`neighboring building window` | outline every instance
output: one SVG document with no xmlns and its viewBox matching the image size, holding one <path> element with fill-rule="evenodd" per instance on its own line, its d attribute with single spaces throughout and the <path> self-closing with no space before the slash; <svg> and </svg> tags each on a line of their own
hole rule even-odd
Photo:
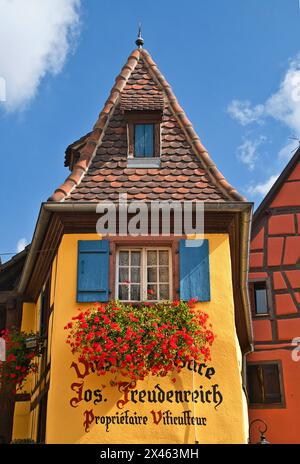
<svg viewBox="0 0 300 464">
<path fill-rule="evenodd" d="M 265 281 L 263 282 L 255 282 L 254 285 L 255 306 L 255 312 L 257 315 L 262 314 L 266 314 L 269 312 L 268 307 L 267 290 L 267 286 Z"/>
<path fill-rule="evenodd" d="M 116 291 L 117 298 L 121 301 L 153 301 L 166 300 L 171 298 L 171 254 L 170 249 L 164 248 L 134 248 L 130 249 L 119 249 L 117 254 Z"/>
<path fill-rule="evenodd" d="M 267 281 L 259 281 L 257 282 L 251 282 L 249 286 L 250 296 L 253 314 L 256 316 L 265 315 L 269 314 L 269 305 L 268 296 Z"/>
<path fill-rule="evenodd" d="M 154 124 L 134 124 L 134 157 L 154 157 Z"/>
<path fill-rule="evenodd" d="M 251 406 L 264 407 L 264 405 L 272 405 L 283 406 L 283 392 L 281 375 L 280 370 L 280 366 L 278 362 L 265 362 L 267 363 L 255 364 L 250 363 L 247 367 L 249 401 Z"/>
</svg>

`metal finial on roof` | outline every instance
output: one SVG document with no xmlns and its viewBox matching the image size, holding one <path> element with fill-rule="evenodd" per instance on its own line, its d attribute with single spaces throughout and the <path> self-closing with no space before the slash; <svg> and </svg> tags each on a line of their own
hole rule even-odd
<svg viewBox="0 0 300 464">
<path fill-rule="evenodd" d="M 144 41 L 141 35 L 141 22 L 139 25 L 138 33 L 138 37 L 135 43 L 136 43 L 136 44 L 140 49 L 143 46 L 144 42 Z"/>
</svg>

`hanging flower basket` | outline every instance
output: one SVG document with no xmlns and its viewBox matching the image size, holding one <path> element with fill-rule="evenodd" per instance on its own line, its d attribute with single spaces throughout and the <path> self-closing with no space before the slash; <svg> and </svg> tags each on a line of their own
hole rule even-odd
<svg viewBox="0 0 300 464">
<path fill-rule="evenodd" d="M 5 360 L 0 362 L 0 393 L 6 392 L 7 393 L 15 394 L 17 388 L 22 391 L 25 378 L 32 372 L 36 372 L 38 366 L 34 359 L 41 354 L 41 346 L 38 337 L 33 333 L 25 333 L 13 328 L 4 330 L 0 335 L 5 341 Z M 34 339 L 36 343 L 32 343 Z"/>
<path fill-rule="evenodd" d="M 119 372 L 123 375 L 134 380 L 141 380 L 150 374 L 160 376 L 164 376 L 173 371 L 180 372 L 184 362 L 192 361 L 201 362 L 210 360 L 210 348 L 214 340 L 214 335 L 208 322 L 208 315 L 195 309 L 195 299 L 187 302 L 179 301 L 154 303 L 126 304 L 117 301 L 91 308 L 74 317 L 65 327 L 68 332 L 67 341 L 74 355 L 78 355 L 79 359 L 91 365 L 93 370 L 102 375 Z"/>
</svg>

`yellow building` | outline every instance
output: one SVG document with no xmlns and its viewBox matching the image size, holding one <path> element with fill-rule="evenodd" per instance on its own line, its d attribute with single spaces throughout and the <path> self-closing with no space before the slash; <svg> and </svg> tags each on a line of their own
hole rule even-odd
<svg viewBox="0 0 300 464">
<path fill-rule="evenodd" d="M 37 442 L 54 443 L 246 443 L 248 438 L 247 402 L 244 387 L 244 355 L 251 350 L 251 328 L 246 285 L 249 231 L 252 207 L 223 177 L 204 148 L 170 87 L 145 49 L 141 37 L 137 41 L 138 48 L 132 52 L 118 77 L 93 129 L 67 148 L 65 162 L 71 172 L 67 179 L 41 207 L 34 235 L 17 291 L 23 297 L 22 330 L 35 330 L 47 340 L 38 372 L 28 379 L 26 389 L 29 395 L 15 405 L 13 439 L 29 438 Z M 211 361 L 196 364 L 188 363 L 175 378 L 151 376 L 135 382 L 124 379 L 115 386 L 112 373 L 99 377 L 74 356 L 66 342 L 65 326 L 78 312 L 109 300 L 132 301 L 198 299 L 197 308 L 208 313 L 216 336 L 212 349 Z M 204 205 L 204 230 L 190 227 L 178 232 L 178 211 L 184 204 L 190 205 L 194 227 L 198 206 Z M 171 206 L 170 216 L 165 209 L 155 222 L 150 209 L 159 204 L 161 208 Z M 103 204 L 108 207 L 111 224 L 106 234 L 102 227 L 106 213 Z M 139 222 L 135 216 L 141 204 L 148 209 Z"/>
</svg>

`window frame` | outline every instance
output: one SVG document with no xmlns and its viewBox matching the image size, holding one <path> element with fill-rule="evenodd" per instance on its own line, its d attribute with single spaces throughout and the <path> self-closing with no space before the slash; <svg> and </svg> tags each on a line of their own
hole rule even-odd
<svg viewBox="0 0 300 464">
<path fill-rule="evenodd" d="M 247 370 L 249 366 L 256 366 L 260 367 L 264 365 L 277 365 L 278 371 L 278 375 L 279 385 L 280 391 L 281 401 L 277 403 L 250 403 L 249 386 L 249 377 L 247 371 L 247 388 L 248 404 L 249 408 L 254 409 L 282 409 L 286 408 L 285 392 L 284 388 L 283 373 L 282 360 L 278 359 L 274 359 L 276 360 L 260 361 L 247 362 Z"/>
<path fill-rule="evenodd" d="M 141 262 L 140 269 L 141 267 L 140 284 L 140 300 L 120 300 L 121 302 L 125 303 L 158 302 L 165 300 L 156 300 L 147 298 L 147 251 L 168 251 L 169 265 L 168 263 L 169 273 L 169 279 L 168 283 L 169 287 L 169 300 L 172 300 L 173 296 L 173 271 L 172 248 L 167 246 L 142 246 L 118 246 L 116 250 L 115 271 L 115 294 L 117 301 L 119 294 L 119 257 L 120 251 L 141 251 Z M 159 285 L 160 281 L 157 281 L 156 285 Z"/>
<path fill-rule="evenodd" d="M 265 318 L 266 319 L 272 317 L 273 314 L 272 295 L 269 278 L 259 278 L 255 279 L 249 279 L 248 282 L 249 295 L 251 308 L 252 317 L 255 318 L 261 319 Z M 258 283 L 265 283 L 266 287 L 266 291 L 267 305 L 268 311 L 265 313 L 257 313 L 256 310 L 256 305 L 255 284 Z"/>
<path fill-rule="evenodd" d="M 127 155 L 128 159 L 142 160 L 152 160 L 161 156 L 161 133 L 162 111 L 125 111 L 124 115 L 127 123 L 127 144 L 128 148 Z M 154 150 L 152 156 L 145 157 L 137 156 L 135 154 L 135 125 L 140 125 L 143 124 L 148 125 L 153 125 L 153 133 L 154 139 L 153 146 Z"/>
</svg>

